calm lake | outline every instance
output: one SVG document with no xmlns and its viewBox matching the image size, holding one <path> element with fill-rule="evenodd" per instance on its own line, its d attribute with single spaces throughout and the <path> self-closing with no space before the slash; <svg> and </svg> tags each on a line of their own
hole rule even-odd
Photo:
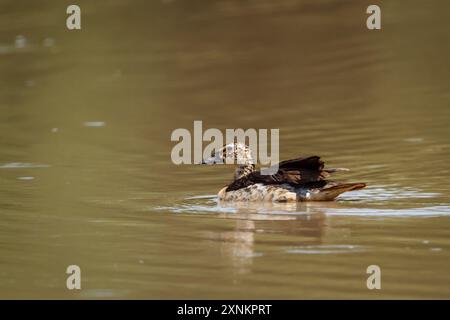
<svg viewBox="0 0 450 320">
<path fill-rule="evenodd" d="M 372 1 L 304 0 L 194 1 L 76 1 L 82 12 L 82 30 L 66 29 L 66 1 L 26 1 L 0 0 L 0 298 L 33 298 L 244 299 L 355 299 L 428 298 L 450 299 L 450 33 L 448 1 L 378 1 L 382 11 L 382 30 L 368 30 L 366 8 Z M 368 188 L 345 194 L 335 202 L 227 206 L 216 203 L 215 194 L 232 179 L 233 168 L 225 166 L 174 165 L 169 157 L 174 144 L 169 137 L 176 127 L 192 130 L 194 120 L 202 120 L 205 128 L 280 128 L 280 160 L 306 155 L 319 155 L 330 167 L 346 167 L 352 170 L 335 176 L 339 180 L 368 183 Z M 81 269 L 81 290 L 66 289 L 66 267 L 77 264 Z M 368 290 L 366 268 L 372 264 L 381 267 L 381 290 Z"/>
</svg>

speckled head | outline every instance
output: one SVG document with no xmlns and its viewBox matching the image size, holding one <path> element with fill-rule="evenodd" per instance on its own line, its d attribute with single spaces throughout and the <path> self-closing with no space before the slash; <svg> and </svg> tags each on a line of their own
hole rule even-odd
<svg viewBox="0 0 450 320">
<path fill-rule="evenodd" d="M 207 159 L 204 159 L 203 164 L 227 164 L 250 165 L 254 165 L 254 161 L 252 155 L 252 153 L 249 147 L 242 143 L 231 143 L 224 146 L 218 150 Z"/>
</svg>

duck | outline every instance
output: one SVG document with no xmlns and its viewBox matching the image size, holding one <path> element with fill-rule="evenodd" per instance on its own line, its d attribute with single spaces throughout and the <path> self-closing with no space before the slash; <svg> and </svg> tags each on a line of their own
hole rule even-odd
<svg viewBox="0 0 450 320">
<path fill-rule="evenodd" d="M 230 159 L 238 165 L 235 171 L 233 180 L 219 191 L 217 195 L 219 201 L 256 202 L 292 202 L 315 201 L 333 201 L 342 193 L 366 188 L 366 183 L 347 183 L 328 180 L 332 173 L 350 171 L 346 168 L 326 168 L 324 163 L 319 156 L 299 157 L 279 162 L 277 166 L 278 170 L 273 174 L 262 174 L 260 170 L 256 170 L 256 165 L 249 147 L 242 143 L 230 143 L 212 153 L 210 157 L 203 160 L 201 164 L 208 165 L 230 163 Z"/>
</svg>

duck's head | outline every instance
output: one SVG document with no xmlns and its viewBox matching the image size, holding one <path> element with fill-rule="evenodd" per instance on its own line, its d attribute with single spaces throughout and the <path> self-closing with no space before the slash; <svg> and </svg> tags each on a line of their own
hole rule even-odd
<svg viewBox="0 0 450 320">
<path fill-rule="evenodd" d="M 211 154 L 211 157 L 203 160 L 202 164 L 209 164 L 207 165 L 216 164 L 227 164 L 250 165 L 254 165 L 254 163 L 251 151 L 249 147 L 242 143 L 231 143 L 224 146 Z"/>
</svg>

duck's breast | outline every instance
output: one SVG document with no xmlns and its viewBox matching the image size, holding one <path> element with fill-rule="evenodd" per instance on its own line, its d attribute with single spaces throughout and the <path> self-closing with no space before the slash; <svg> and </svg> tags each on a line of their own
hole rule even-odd
<svg viewBox="0 0 450 320">
<path fill-rule="evenodd" d="M 293 202 L 297 201 L 297 194 L 292 186 L 288 185 L 271 185 L 255 184 L 250 186 L 236 190 L 232 191 L 226 192 L 226 187 L 219 191 L 218 196 L 219 200 L 228 201 L 262 201 L 285 202 Z"/>
</svg>

